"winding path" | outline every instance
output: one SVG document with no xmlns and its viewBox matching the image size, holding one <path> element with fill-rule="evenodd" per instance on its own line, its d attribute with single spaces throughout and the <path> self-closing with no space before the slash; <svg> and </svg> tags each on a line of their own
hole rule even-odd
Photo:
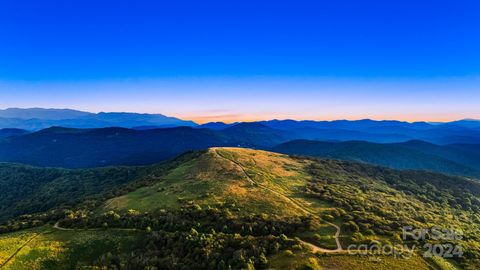
<svg viewBox="0 0 480 270">
<path fill-rule="evenodd" d="M 214 154 L 236 165 L 242 172 L 245 176 L 248 182 L 252 185 L 260 187 L 281 197 L 288 201 L 298 209 L 304 213 L 312 215 L 317 217 L 317 214 L 309 209 L 304 205 L 296 200 L 287 196 L 282 193 L 259 183 L 252 178 L 247 172 L 241 163 L 222 154 L 214 148 Z M 333 223 L 320 218 L 321 221 L 326 224 L 335 228 L 336 232 L 334 236 L 337 248 L 335 249 L 327 249 L 319 247 L 311 243 L 301 240 L 302 244 L 312 249 L 313 252 L 334 253 L 346 253 L 348 250 L 343 249 L 339 239 L 341 231 L 340 227 Z M 60 227 L 59 222 L 56 222 L 52 228 L 64 231 L 74 231 L 75 229 L 66 228 Z M 135 231 L 138 229 L 118 229 L 116 230 L 129 231 Z M 15 253 L 12 258 L 17 254 Z M 85 230 L 92 230 L 92 229 L 87 229 Z M 93 229 L 94 231 L 99 229 Z"/>
<path fill-rule="evenodd" d="M 64 231 L 72 231 L 75 229 L 68 228 L 64 228 L 59 226 L 60 221 L 58 221 L 54 224 L 53 228 L 56 229 Z"/>
<path fill-rule="evenodd" d="M 257 182 L 250 177 L 241 163 L 238 162 L 221 154 L 214 148 L 214 153 L 220 157 L 227 160 L 236 165 L 240 168 L 246 177 L 248 181 L 252 184 L 263 188 L 289 201 L 299 209 L 303 212 L 309 214 L 316 216 L 317 214 L 307 208 L 296 200 L 289 197 L 277 191 L 267 187 Z M 302 243 L 309 247 L 313 249 L 314 252 L 335 253 L 342 253 L 347 251 L 342 248 L 339 238 L 341 231 L 340 227 L 333 223 L 327 221 L 323 219 L 321 219 L 322 222 L 336 228 L 335 239 L 336 244 L 338 248 L 333 250 L 319 247 L 313 244 L 306 242 L 302 240 Z"/>
</svg>

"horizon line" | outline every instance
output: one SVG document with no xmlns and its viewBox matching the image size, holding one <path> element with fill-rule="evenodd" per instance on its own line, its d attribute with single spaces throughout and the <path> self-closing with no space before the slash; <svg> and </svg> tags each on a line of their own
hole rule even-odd
<svg viewBox="0 0 480 270">
<path fill-rule="evenodd" d="M 321 119 L 307 118 L 280 118 L 282 117 L 274 118 L 261 118 L 249 119 L 247 118 L 235 120 L 230 121 L 226 120 L 221 120 L 203 121 L 199 119 L 213 119 L 217 118 L 221 119 L 223 115 L 201 115 L 189 117 L 159 113 L 155 113 L 132 111 L 106 111 L 102 110 L 96 111 L 68 108 L 69 107 L 60 108 L 48 107 L 50 108 L 42 107 L 8 107 L 4 108 L 0 108 L 0 110 L 18 109 L 23 110 L 35 109 L 50 110 L 69 110 L 93 114 L 108 113 L 126 113 L 152 115 L 159 115 L 176 118 L 183 121 L 190 121 L 198 125 L 210 123 L 222 123 L 227 124 L 260 122 L 265 121 L 305 121 L 324 122 L 347 121 L 393 121 L 411 123 L 421 123 L 438 124 L 455 122 L 460 121 L 480 121 L 480 119 L 472 118 L 459 118 L 439 120 L 412 120 L 389 118 L 377 118 L 373 117 L 361 118 L 325 118 Z"/>
</svg>

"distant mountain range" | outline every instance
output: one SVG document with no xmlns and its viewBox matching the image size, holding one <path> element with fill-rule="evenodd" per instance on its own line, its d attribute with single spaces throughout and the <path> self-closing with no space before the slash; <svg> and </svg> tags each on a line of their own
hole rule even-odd
<svg viewBox="0 0 480 270">
<path fill-rule="evenodd" d="M 268 150 L 281 153 L 357 161 L 375 164 L 398 169 L 418 169 L 480 178 L 480 144 L 461 144 L 439 145 L 417 140 L 398 143 L 375 143 L 363 141 L 329 141 L 307 140 L 303 137 L 315 137 L 315 134 L 323 134 L 319 130 L 308 128 L 276 129 L 260 123 L 240 123 L 219 130 L 187 127 L 147 129 L 107 128 L 95 129 L 76 129 L 60 127 L 54 127 L 31 133 L 20 130 L 1 130 L 0 134 L 11 134 L 0 139 L 0 162 L 14 162 L 42 166 L 72 168 L 86 168 L 116 165 L 140 165 L 156 163 L 171 158 L 188 151 L 205 149 L 211 147 L 242 147 Z M 325 134 L 333 136 L 339 131 L 325 129 Z M 351 132 L 342 134 L 357 135 L 362 133 Z"/>
<path fill-rule="evenodd" d="M 275 133 L 282 133 L 284 138 L 297 139 L 304 139 L 324 141 L 343 141 L 358 140 L 381 143 L 387 143 L 404 142 L 412 140 L 421 140 L 436 144 L 451 144 L 455 143 L 472 144 L 480 144 L 480 121 L 472 120 L 464 120 L 440 124 L 436 123 L 418 122 L 411 123 L 398 121 L 376 121 L 367 119 L 354 121 L 341 120 L 333 121 L 306 121 L 284 120 L 275 120 L 254 122 L 277 131 Z M 223 130 L 241 123 L 228 124 L 216 122 L 197 126 L 196 128 L 206 128 L 216 130 Z"/>
<path fill-rule="evenodd" d="M 221 131 L 237 126 L 237 130 L 246 124 L 250 124 L 249 131 L 256 134 L 256 139 L 262 139 L 259 132 L 277 138 L 273 141 L 266 144 L 272 145 L 279 141 L 286 141 L 296 139 L 302 139 L 326 141 L 343 141 L 358 140 L 381 143 L 388 143 L 403 142 L 411 140 L 421 140 L 436 144 L 480 144 L 480 121 L 469 119 L 445 123 L 405 122 L 388 120 L 384 121 L 376 121 L 367 119 L 354 121 L 343 120 L 331 121 L 311 121 L 279 120 L 261 121 L 252 123 L 234 123 L 228 124 L 220 122 L 215 122 L 198 125 L 192 121 L 184 120 L 159 114 L 117 113 L 92 113 L 66 109 L 45 109 L 39 108 L 25 109 L 12 108 L 0 111 L 0 128 L 19 129 L 34 131 L 56 126 L 71 128 L 79 128 L 83 129 L 116 127 L 129 128 L 137 130 L 145 130 L 186 126 L 198 129 L 207 129 Z M 256 144 L 265 145 L 265 143 L 257 142 Z"/>
<path fill-rule="evenodd" d="M 306 140 L 297 140 L 277 145 L 269 150 L 280 153 L 348 160 L 374 164 L 399 169 L 413 169 L 433 171 L 457 175 L 462 175 L 480 178 L 480 145 L 453 145 L 441 146 L 421 141 L 410 141 L 402 143 L 379 144 L 362 141 L 332 142 L 326 142 Z"/>
<path fill-rule="evenodd" d="M 53 109 L 33 108 L 29 109 L 9 108 L 10 109 L 0 110 L 0 128 L 12 128 L 29 130 L 33 131 L 48 128 L 54 126 L 59 126 L 73 128 L 91 128 L 120 127 L 131 128 L 139 126 L 148 126 L 157 128 L 164 127 L 191 126 L 197 126 L 193 121 L 187 121 L 172 117 L 165 116 L 160 114 L 146 114 L 119 112 L 99 113 L 92 113 L 66 109 Z"/>
<path fill-rule="evenodd" d="M 125 165 L 150 164 L 170 158 L 187 151 L 204 149 L 215 146 L 237 146 L 255 148 L 267 148 L 289 140 L 282 132 L 257 124 L 250 124 L 244 123 L 220 131 L 208 129 L 200 129 L 185 127 L 139 130 L 121 128 L 77 129 L 58 127 L 54 127 L 21 136 L 13 136 L 0 140 L 0 161 L 16 162 L 42 166 L 74 168 L 93 167 L 113 165 Z"/>
<path fill-rule="evenodd" d="M 480 130 L 473 125 L 471 121 L 459 121 L 441 124 L 432 124 L 424 122 L 416 122 L 412 123 L 397 121 L 376 121 L 368 120 L 349 121 L 345 120 L 331 121 L 306 121 L 276 120 L 260 122 L 260 123 L 272 128 L 288 131 L 294 133 L 296 138 L 326 141 L 341 141 L 358 140 L 382 143 L 388 143 L 403 142 L 411 140 L 421 140 L 437 144 L 467 143 L 468 144 L 480 144 Z M 477 121 L 479 128 L 480 122 Z"/>
<path fill-rule="evenodd" d="M 39 109 L 8 109 L 0 111 L 0 126 L 6 127 L 5 123 L 17 123 L 8 128 L 0 129 L 0 161 L 24 163 L 39 166 L 74 168 L 84 168 L 117 165 L 137 165 L 150 164 L 171 158 L 188 151 L 205 149 L 211 147 L 226 147 L 230 146 L 269 150 L 283 153 L 359 161 L 400 169 L 419 169 L 480 178 L 480 120 L 464 120 L 446 123 L 440 123 L 362 120 L 354 121 L 341 120 L 337 121 L 309 121 L 277 120 L 243 123 L 224 124 L 220 122 L 198 125 L 193 122 L 156 114 L 116 113 L 101 113 L 95 114 L 73 110 Z"/>
</svg>

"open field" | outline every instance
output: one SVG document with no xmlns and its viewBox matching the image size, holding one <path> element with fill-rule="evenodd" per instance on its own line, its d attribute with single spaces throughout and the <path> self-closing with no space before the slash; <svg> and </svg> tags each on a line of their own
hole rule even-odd
<svg viewBox="0 0 480 270">
<path fill-rule="evenodd" d="M 90 230 L 68 231 L 57 230 L 50 227 L 41 228 L 23 231 L 19 233 L 13 233 L 0 235 L 0 265 L 3 265 L 2 269 L 22 270 L 41 269 L 73 269 L 80 266 L 85 262 L 90 262 L 100 260 L 102 256 L 108 256 L 112 254 L 122 253 L 137 247 L 141 244 L 141 233 L 113 230 Z"/>
</svg>

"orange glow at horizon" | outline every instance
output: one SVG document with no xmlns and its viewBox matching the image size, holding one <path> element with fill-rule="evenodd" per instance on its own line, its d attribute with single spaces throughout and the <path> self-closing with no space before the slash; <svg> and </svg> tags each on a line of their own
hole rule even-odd
<svg viewBox="0 0 480 270">
<path fill-rule="evenodd" d="M 397 79 L 391 78 L 365 80 L 352 78 L 275 78 L 208 78 L 204 79 L 188 78 L 142 80 L 113 80 L 72 83 L 72 82 L 0 82 L 1 93 L 0 108 L 19 107 L 68 108 L 91 112 L 129 112 L 159 114 L 202 123 L 211 122 L 244 122 L 277 119 L 310 120 L 324 121 L 339 120 L 360 120 L 358 119 L 440 122 L 445 122 L 469 118 L 480 119 L 480 108 L 477 103 L 480 98 L 480 76 L 454 78 Z M 47 96 L 46 92 L 54 93 Z"/>
<path fill-rule="evenodd" d="M 347 120 L 360 120 L 364 119 L 379 120 L 395 120 L 409 122 L 447 122 L 471 118 L 480 118 L 480 116 L 459 114 L 402 114 L 380 115 L 343 115 L 324 117 L 320 116 L 306 115 L 280 114 L 269 114 L 255 115 L 251 114 L 247 115 L 241 114 L 230 114 L 208 115 L 203 115 L 183 114 L 177 117 L 186 120 L 191 120 L 199 124 L 204 124 L 210 122 L 222 122 L 226 123 L 245 122 L 251 122 L 276 119 L 279 120 L 303 120 L 324 121 Z"/>
</svg>

